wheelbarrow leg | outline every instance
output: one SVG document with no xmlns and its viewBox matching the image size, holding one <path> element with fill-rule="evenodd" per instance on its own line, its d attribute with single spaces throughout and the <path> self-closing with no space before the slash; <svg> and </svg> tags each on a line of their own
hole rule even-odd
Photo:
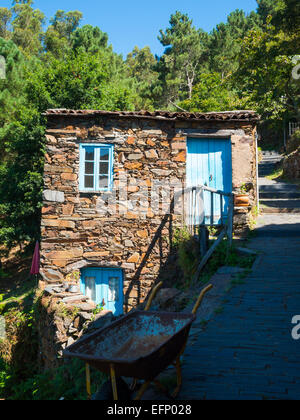
<svg viewBox="0 0 300 420">
<path fill-rule="evenodd" d="M 117 401 L 118 399 L 117 387 L 116 382 L 115 369 L 113 364 L 111 364 L 110 367 L 110 372 L 112 387 L 114 400 Z"/>
<path fill-rule="evenodd" d="M 90 371 L 90 367 L 88 363 L 86 363 L 86 384 L 87 396 L 90 401 L 91 398 L 91 380 Z"/>
<path fill-rule="evenodd" d="M 180 355 L 179 355 L 176 360 L 176 364 L 177 378 L 177 386 L 173 393 L 172 394 L 172 398 L 176 398 L 181 388 L 182 382 L 182 375 L 180 359 Z"/>
<path fill-rule="evenodd" d="M 152 381 L 146 381 L 141 387 L 136 396 L 134 399 L 135 400 L 140 400 L 146 391 L 149 386 L 151 382 Z"/>
</svg>

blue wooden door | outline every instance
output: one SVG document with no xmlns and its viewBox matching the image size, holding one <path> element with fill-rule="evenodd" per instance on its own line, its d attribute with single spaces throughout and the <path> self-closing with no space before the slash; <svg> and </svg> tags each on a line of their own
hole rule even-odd
<svg viewBox="0 0 300 420">
<path fill-rule="evenodd" d="M 205 185 L 209 187 L 229 193 L 232 192 L 232 168 L 231 145 L 230 139 L 207 138 L 189 138 L 187 144 L 187 187 L 201 185 Z M 204 192 L 204 207 L 205 223 L 210 225 L 211 217 L 211 196 L 209 192 Z M 221 210 L 220 199 L 218 195 L 214 194 L 214 224 L 220 223 L 221 217 Z M 222 212 L 225 219 L 227 215 L 228 198 L 224 202 Z"/>
<path fill-rule="evenodd" d="M 103 306 L 104 310 L 112 311 L 113 314 L 117 316 L 123 313 L 123 273 L 121 269 L 105 268 L 86 268 L 81 271 L 81 292 L 92 300 L 98 305 Z"/>
</svg>

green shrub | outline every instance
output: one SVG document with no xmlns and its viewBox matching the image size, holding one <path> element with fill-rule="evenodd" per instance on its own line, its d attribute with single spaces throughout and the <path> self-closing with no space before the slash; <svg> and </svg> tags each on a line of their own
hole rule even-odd
<svg viewBox="0 0 300 420">
<path fill-rule="evenodd" d="M 192 278 L 195 273 L 200 260 L 200 250 L 199 243 L 196 238 L 191 235 L 186 228 L 182 229 L 178 229 L 174 232 L 173 241 L 173 245 L 177 250 L 178 259 L 178 263 L 183 273 L 184 279 L 185 284 L 190 282 Z"/>
<path fill-rule="evenodd" d="M 69 400 L 87 400 L 85 376 L 85 363 L 76 359 L 71 360 L 66 360 L 64 364 L 56 369 L 36 374 L 20 382 L 14 374 L 6 375 L 6 384 L 4 385 L 5 397 L 9 400 L 58 400 L 62 399 Z M 96 392 L 106 379 L 105 375 L 95 370 L 91 370 L 91 375 L 92 393 Z M 0 374 L 0 391 L 1 389 L 1 372 Z"/>
</svg>

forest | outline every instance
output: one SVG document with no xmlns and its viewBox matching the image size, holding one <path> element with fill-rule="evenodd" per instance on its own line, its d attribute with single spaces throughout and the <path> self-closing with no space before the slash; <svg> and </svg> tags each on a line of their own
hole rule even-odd
<svg viewBox="0 0 300 420">
<path fill-rule="evenodd" d="M 241 10 L 235 10 L 228 17 L 227 21 L 219 24 L 209 33 L 195 27 L 191 17 L 179 11 L 174 12 L 166 26 L 153 36 L 158 38 L 165 50 L 161 57 L 154 56 L 148 46 L 139 49 L 136 45 L 126 58 L 115 53 L 108 36 L 97 26 L 81 25 L 83 14 L 79 11 L 58 10 L 48 23 L 43 12 L 35 8 L 33 0 L 14 0 L 10 8 L 0 7 L 0 56 L 4 57 L 6 65 L 6 77 L 0 79 L 0 240 L 1 251 L 6 251 L 19 244 L 30 244 L 39 238 L 39 225 L 42 196 L 42 178 L 44 158 L 44 143 L 45 121 L 42 113 L 49 108 L 124 110 L 165 110 L 203 112 L 242 109 L 254 109 L 262 116 L 261 131 L 276 145 L 282 138 L 283 125 L 291 119 L 300 120 L 299 101 L 299 80 L 292 75 L 296 65 L 300 44 L 300 0 L 257 0 L 257 10 L 247 15 Z"/>
</svg>

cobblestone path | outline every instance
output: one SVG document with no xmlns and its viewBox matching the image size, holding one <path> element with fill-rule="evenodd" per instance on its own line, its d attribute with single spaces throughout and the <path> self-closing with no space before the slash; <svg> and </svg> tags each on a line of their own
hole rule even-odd
<svg viewBox="0 0 300 420">
<path fill-rule="evenodd" d="M 291 333 L 293 326 L 291 322 L 293 317 L 300 314 L 300 213 L 271 213 L 260 216 L 255 236 L 248 247 L 261 252 L 250 275 L 245 279 L 245 283 L 235 287 L 225 295 L 226 301 L 223 307 L 223 311 L 210 320 L 205 330 L 199 333 L 195 344 L 186 349 L 183 365 L 183 386 L 179 399 L 203 399 L 224 400 L 241 399 L 300 399 L 300 341 L 293 340 Z M 290 189 L 294 191 L 294 185 Z"/>
</svg>

